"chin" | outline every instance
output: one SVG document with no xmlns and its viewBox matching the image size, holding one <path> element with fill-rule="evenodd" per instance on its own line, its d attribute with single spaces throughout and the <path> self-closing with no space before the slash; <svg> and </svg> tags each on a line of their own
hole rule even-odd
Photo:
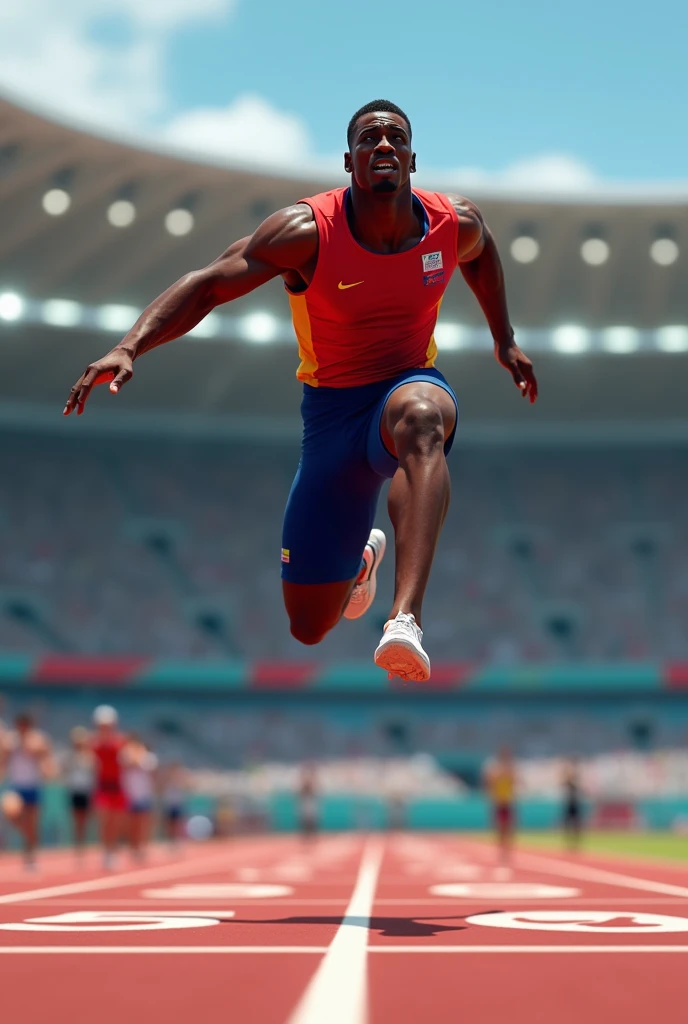
<svg viewBox="0 0 688 1024">
<path fill-rule="evenodd" d="M 384 179 L 372 185 L 372 191 L 376 194 L 387 194 L 395 192 L 398 190 L 398 183 L 397 183 L 390 179 Z"/>
</svg>

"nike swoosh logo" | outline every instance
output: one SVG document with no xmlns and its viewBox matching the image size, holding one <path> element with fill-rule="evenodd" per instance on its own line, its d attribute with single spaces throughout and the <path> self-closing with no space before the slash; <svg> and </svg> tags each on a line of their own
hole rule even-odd
<svg viewBox="0 0 688 1024">
<path fill-rule="evenodd" d="M 360 281 L 349 284 L 344 284 L 340 281 L 337 287 L 341 290 L 344 290 L 355 287 L 364 283 L 364 281 Z"/>
</svg>

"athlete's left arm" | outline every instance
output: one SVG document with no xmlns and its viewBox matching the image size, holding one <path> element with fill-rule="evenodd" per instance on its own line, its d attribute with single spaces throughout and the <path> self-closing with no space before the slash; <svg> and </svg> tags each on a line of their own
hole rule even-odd
<svg viewBox="0 0 688 1024">
<path fill-rule="evenodd" d="M 456 195 L 448 195 L 459 218 L 458 249 L 459 266 L 464 279 L 476 297 L 484 314 L 494 341 L 496 358 L 511 374 L 523 397 L 528 397 L 533 404 L 537 399 L 538 387 L 532 364 L 516 344 L 508 312 L 503 269 L 494 239 L 478 207 L 466 198 Z"/>
</svg>

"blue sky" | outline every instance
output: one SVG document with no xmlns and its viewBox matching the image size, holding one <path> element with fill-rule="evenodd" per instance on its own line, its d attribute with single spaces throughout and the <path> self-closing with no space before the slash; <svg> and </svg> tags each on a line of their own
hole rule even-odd
<svg viewBox="0 0 688 1024">
<path fill-rule="evenodd" d="M 0 8 L 0 88 L 108 131 L 127 131 L 218 156 L 305 167 L 311 163 L 334 168 L 340 163 L 348 117 L 359 104 L 384 95 L 406 108 L 412 120 L 420 167 L 463 179 L 582 188 L 603 181 L 688 180 L 688 136 L 683 127 L 688 86 L 688 5 L 670 0 L 643 3 L 617 0 L 513 0 L 480 4 L 436 0 L 435 4 L 358 0 L 339 5 L 320 0 L 64 0 L 7 0 Z"/>
</svg>

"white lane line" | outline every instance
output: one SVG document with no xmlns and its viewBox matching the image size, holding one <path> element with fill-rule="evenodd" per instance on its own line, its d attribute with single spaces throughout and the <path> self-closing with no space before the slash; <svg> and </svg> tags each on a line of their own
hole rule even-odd
<svg viewBox="0 0 688 1024">
<path fill-rule="evenodd" d="M 688 887 L 635 877 L 599 868 L 549 858 L 545 856 L 519 852 L 516 857 L 516 863 L 523 868 L 590 882 L 595 882 L 682 898 L 688 898 Z"/>
<path fill-rule="evenodd" d="M 367 1024 L 368 1017 L 367 1000 L 367 959 L 368 927 L 384 850 L 383 842 L 375 838 L 369 840 L 364 848 L 354 890 L 346 910 L 344 919 L 301 1000 L 289 1020 L 289 1024 L 359 1024 Z"/>
<path fill-rule="evenodd" d="M 227 870 L 227 852 L 222 856 L 217 856 L 196 862 L 190 861 L 163 866 L 159 866 L 106 876 L 74 883 L 69 883 L 0 895 L 0 904 L 12 904 L 63 896 L 124 887 L 161 881 L 180 876 L 201 874 Z"/>
<path fill-rule="evenodd" d="M 309 954 L 320 955 L 329 953 L 331 947 L 321 946 L 127 946 L 120 945 L 108 946 L 77 945 L 71 946 L 12 946 L 0 947 L 0 955 L 137 955 L 141 954 L 160 955 L 185 955 L 196 954 L 205 955 L 258 955 Z M 688 954 L 688 945 L 512 945 L 422 946 L 403 945 L 399 946 L 369 946 L 367 951 L 371 953 L 398 954 L 560 954 L 620 954 L 639 953 Z M 328 1017 L 319 1019 L 319 1024 L 325 1020 L 330 1024 L 342 1020 L 335 1002 L 329 1006 Z M 337 1000 L 346 999 L 346 987 L 337 992 Z"/>
</svg>

